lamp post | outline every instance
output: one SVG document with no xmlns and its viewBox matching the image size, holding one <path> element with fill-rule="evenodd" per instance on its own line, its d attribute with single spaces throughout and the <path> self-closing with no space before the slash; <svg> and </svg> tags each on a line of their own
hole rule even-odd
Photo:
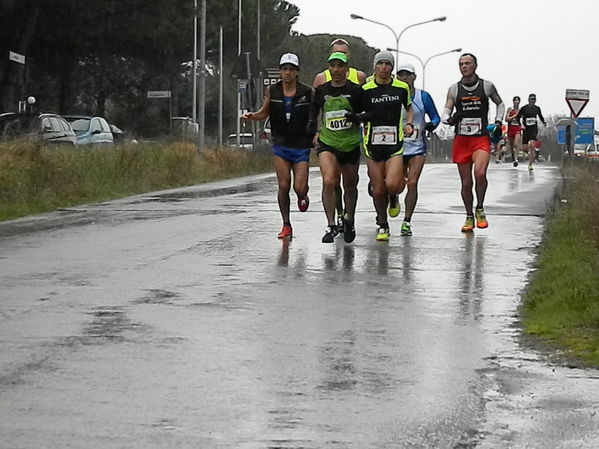
<svg viewBox="0 0 599 449">
<path fill-rule="evenodd" d="M 395 40 L 395 44 L 396 59 L 398 59 L 399 47 L 399 41 L 404 32 L 411 28 L 421 25 L 434 22 L 443 22 L 448 18 L 445 16 L 443 16 L 421 22 L 415 23 L 407 26 L 401 30 L 398 35 L 389 25 L 370 19 L 364 17 L 356 14 L 351 14 L 350 17 L 354 20 L 362 20 L 380 25 L 388 29 L 393 33 Z"/>
<path fill-rule="evenodd" d="M 427 64 L 434 58 L 447 54 L 457 52 L 461 52 L 463 48 L 458 48 L 448 51 L 432 55 L 424 61 L 418 56 L 412 53 L 398 50 L 399 49 L 387 48 L 388 51 L 394 51 L 411 56 L 417 59 L 421 63 L 423 71 L 422 76 L 422 90 L 426 89 L 425 88 L 425 73 Z"/>
</svg>

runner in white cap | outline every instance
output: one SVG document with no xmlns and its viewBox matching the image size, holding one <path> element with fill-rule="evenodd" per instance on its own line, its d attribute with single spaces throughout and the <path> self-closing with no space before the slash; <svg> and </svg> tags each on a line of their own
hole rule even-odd
<svg viewBox="0 0 599 449">
<path fill-rule="evenodd" d="M 298 209 L 303 212 L 307 210 L 309 205 L 308 190 L 308 174 L 310 153 L 313 137 L 309 130 L 310 109 L 313 96 L 313 89 L 309 86 L 300 82 L 298 78 L 299 68 L 299 58 L 294 53 L 286 53 L 281 56 L 279 65 L 281 81 L 268 87 L 262 107 L 259 111 L 244 114 L 243 119 L 247 121 L 256 120 L 264 120 L 270 116 L 275 169 L 278 180 L 278 203 L 283 222 L 283 226 L 278 235 L 279 238 L 291 238 L 293 233 L 290 218 L 290 202 L 291 175 L 293 171 L 293 186 L 298 198 Z"/>
</svg>

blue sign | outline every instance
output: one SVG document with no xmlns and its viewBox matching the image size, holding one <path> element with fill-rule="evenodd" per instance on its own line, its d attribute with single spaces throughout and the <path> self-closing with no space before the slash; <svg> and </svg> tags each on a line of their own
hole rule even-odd
<svg viewBox="0 0 599 449">
<path fill-rule="evenodd" d="M 576 119 L 576 137 L 575 144 L 594 144 L 594 117 L 585 117 Z M 566 145 L 565 126 L 559 126 L 557 130 L 557 143 L 562 145 Z"/>
<path fill-rule="evenodd" d="M 576 137 L 575 144 L 594 144 L 594 117 L 586 117 L 584 118 L 576 118 Z"/>
</svg>

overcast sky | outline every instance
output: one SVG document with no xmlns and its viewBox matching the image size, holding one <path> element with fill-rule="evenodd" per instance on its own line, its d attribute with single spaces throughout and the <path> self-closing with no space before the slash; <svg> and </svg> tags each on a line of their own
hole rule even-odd
<svg viewBox="0 0 599 449">
<path fill-rule="evenodd" d="M 350 14 L 354 13 L 388 25 L 399 34 L 406 26 L 441 16 L 447 16 L 446 22 L 435 22 L 408 29 L 400 39 L 399 49 L 417 55 L 424 61 L 432 55 L 459 47 L 478 56 L 478 75 L 494 83 L 506 106 L 511 106 L 513 95 L 519 95 L 525 104 L 529 92 L 537 93 L 537 102 L 546 116 L 556 113 L 569 114 L 564 92 L 567 88 L 590 90 L 590 100 L 581 116 L 599 116 L 599 3 L 592 0 L 557 1 L 553 0 L 505 0 L 498 2 L 470 0 L 425 0 L 410 2 L 393 0 L 388 2 L 347 0 L 339 1 L 289 0 L 300 8 L 300 16 L 293 29 L 303 34 L 325 33 L 354 35 L 361 37 L 371 46 L 383 49 L 395 46 L 395 39 L 391 31 L 379 25 L 350 19 Z M 452 53 L 431 59 L 426 68 L 426 90 L 431 93 L 440 112 L 444 105 L 448 87 L 460 78 L 458 66 L 459 53 Z M 400 55 L 400 60 L 413 63 L 419 76 L 415 84 L 421 88 L 422 66 L 413 57 Z"/>
</svg>

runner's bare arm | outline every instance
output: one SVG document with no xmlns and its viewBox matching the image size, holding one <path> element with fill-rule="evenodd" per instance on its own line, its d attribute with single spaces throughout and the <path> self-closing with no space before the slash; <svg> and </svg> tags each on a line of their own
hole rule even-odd
<svg viewBox="0 0 599 449">
<path fill-rule="evenodd" d="M 455 96 L 453 91 L 452 87 L 449 88 L 446 101 L 445 107 L 442 116 L 442 122 L 446 124 L 450 124 L 449 121 L 451 117 L 452 112 L 455 105 Z"/>
<path fill-rule="evenodd" d="M 505 114 L 505 106 L 494 85 L 492 85 L 490 96 L 491 100 L 496 104 L 496 111 L 495 122 L 502 123 L 503 118 Z"/>
<path fill-rule="evenodd" d="M 362 71 L 357 71 L 358 78 L 360 86 L 366 83 L 366 74 Z"/>
<path fill-rule="evenodd" d="M 314 88 L 318 87 L 326 83 L 326 79 L 324 73 L 325 72 L 319 72 L 314 79 L 312 86 Z"/>
</svg>

